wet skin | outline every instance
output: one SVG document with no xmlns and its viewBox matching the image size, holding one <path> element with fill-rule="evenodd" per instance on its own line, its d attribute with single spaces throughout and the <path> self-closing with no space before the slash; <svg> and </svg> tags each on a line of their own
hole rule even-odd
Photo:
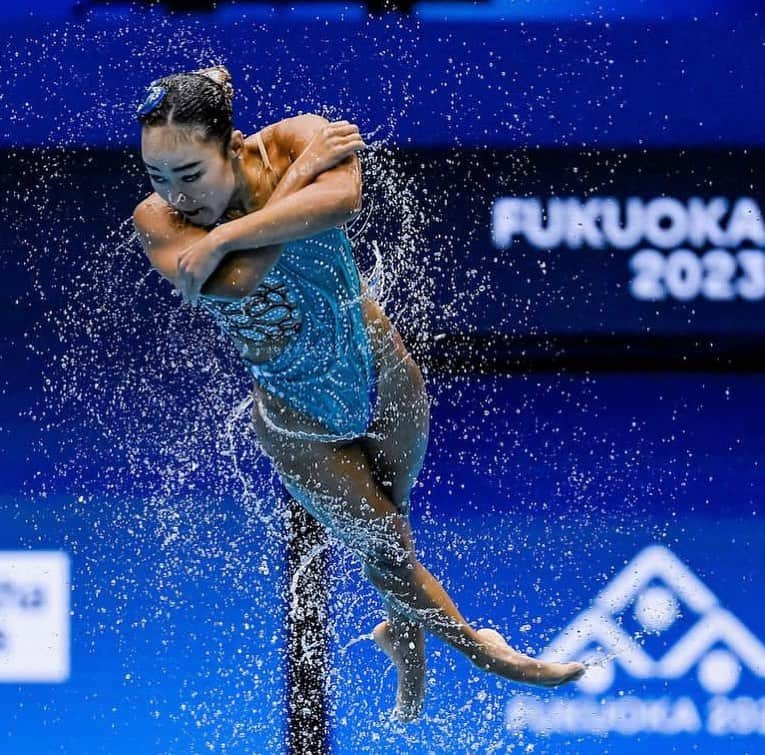
<svg viewBox="0 0 765 755">
<path fill-rule="evenodd" d="M 424 628 L 457 649 L 479 668 L 516 681 L 552 687 L 579 678 L 585 671 L 581 663 L 544 663 L 513 650 L 495 630 L 471 628 L 441 585 L 416 558 L 409 518 L 409 498 L 426 453 L 430 420 L 429 400 L 423 377 L 397 331 L 377 302 L 369 294 L 361 303 L 378 375 L 379 410 L 369 429 L 377 438 L 362 437 L 351 441 L 325 442 L 292 438 L 268 426 L 254 400 L 252 420 L 261 448 L 271 459 L 287 490 L 337 537 L 359 555 L 365 574 L 382 596 L 389 617 L 374 628 L 373 639 L 397 666 L 398 684 L 395 714 L 403 721 L 415 720 L 422 712 L 425 690 Z M 165 198 L 187 203 L 183 209 L 210 208 L 203 221 L 210 224 L 225 212 L 238 214 L 256 211 L 267 202 L 273 186 L 252 137 L 235 146 L 241 154 L 228 176 L 212 152 L 205 153 L 213 174 L 202 192 L 180 198 L 182 190 L 170 168 L 195 154 L 166 134 L 158 142 L 144 144 L 144 160 L 160 169 L 175 187 L 164 190 Z M 286 430 L 328 432 L 320 422 L 302 414 L 254 384 L 254 395 L 262 401 L 268 415 Z M 254 255 L 227 255 L 211 277 L 223 294 L 234 278 L 241 289 Z M 280 176 L 294 158 L 271 126 L 261 132 L 270 159 Z M 259 353 L 259 345 L 251 345 L 248 357 L 257 362 L 276 355 Z M 180 220 L 186 229 L 201 221 L 195 217 Z"/>
</svg>

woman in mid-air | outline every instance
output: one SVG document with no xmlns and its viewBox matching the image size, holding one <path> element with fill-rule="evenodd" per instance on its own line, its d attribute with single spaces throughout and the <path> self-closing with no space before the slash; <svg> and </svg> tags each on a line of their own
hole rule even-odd
<svg viewBox="0 0 765 755">
<path fill-rule="evenodd" d="M 425 688 L 424 632 L 428 630 L 463 653 L 475 666 L 516 681 L 552 687 L 581 677 L 583 664 L 543 662 L 513 650 L 492 628 L 472 629 L 440 584 L 415 557 L 409 519 L 410 495 L 425 454 L 429 430 L 429 401 L 422 375 L 393 326 L 358 273 L 343 225 L 360 210 L 361 178 L 357 152 L 365 146 L 355 125 L 309 114 L 283 119 L 248 137 L 232 127 L 232 79 L 223 65 L 203 70 L 166 76 L 151 83 L 137 113 L 142 129 L 142 157 L 154 191 L 136 207 L 132 219 L 152 267 L 177 288 L 185 301 L 204 307 L 236 344 L 254 381 L 252 418 L 257 437 L 289 493 L 361 559 L 364 573 L 383 597 L 388 617 L 373 629 L 373 638 L 393 661 L 399 674 L 395 712 L 400 720 L 414 720 L 422 710 Z"/>
</svg>

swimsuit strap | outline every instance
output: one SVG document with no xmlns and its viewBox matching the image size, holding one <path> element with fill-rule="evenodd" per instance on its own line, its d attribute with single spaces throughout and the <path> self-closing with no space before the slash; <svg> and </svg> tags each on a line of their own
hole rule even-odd
<svg viewBox="0 0 765 755">
<path fill-rule="evenodd" d="M 269 158 L 262 139 L 261 133 L 257 132 L 255 135 L 256 140 L 263 162 L 267 169 L 271 171 L 275 178 L 274 186 L 279 181 L 279 177 L 272 165 Z"/>
</svg>

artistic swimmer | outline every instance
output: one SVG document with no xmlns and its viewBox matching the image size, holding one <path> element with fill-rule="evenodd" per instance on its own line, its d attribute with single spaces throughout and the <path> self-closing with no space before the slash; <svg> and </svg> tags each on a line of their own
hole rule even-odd
<svg viewBox="0 0 765 755">
<path fill-rule="evenodd" d="M 372 637 L 397 666 L 398 679 L 395 713 L 402 722 L 416 719 L 422 711 L 425 692 L 425 629 L 455 648 L 479 668 L 519 682 L 553 687 L 579 678 L 585 671 L 583 664 L 545 662 L 515 651 L 496 630 L 471 628 L 442 586 L 416 558 L 410 524 L 410 494 L 423 462 L 429 435 L 430 403 L 421 372 L 358 271 L 344 224 L 360 212 L 361 174 L 357 152 L 365 147 L 357 127 L 348 121 L 331 122 L 313 113 L 282 119 L 247 137 L 233 128 L 231 76 L 223 65 L 164 77 L 152 82 L 138 111 L 143 160 L 154 191 L 135 208 L 133 221 L 151 265 L 179 290 L 185 301 L 204 307 L 236 345 L 254 381 L 252 419 L 257 438 L 289 493 L 360 558 L 364 573 L 381 595 L 388 617 L 374 627 Z"/>
</svg>

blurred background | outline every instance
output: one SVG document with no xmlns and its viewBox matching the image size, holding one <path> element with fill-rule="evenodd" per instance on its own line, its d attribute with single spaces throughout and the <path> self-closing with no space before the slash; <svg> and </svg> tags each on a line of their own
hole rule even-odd
<svg viewBox="0 0 765 755">
<path fill-rule="evenodd" d="M 290 750 L 295 678 L 288 674 L 296 594 L 313 601 L 327 640 L 310 649 L 326 666 L 316 716 L 326 724 L 314 751 L 340 753 L 687 753 L 758 753 L 765 747 L 765 523 L 762 506 L 765 225 L 762 214 L 765 21 L 758 3 L 657 0 L 488 0 L 481 2 L 268 3 L 201 0 L 142 2 L 20 0 L 5 8 L 0 40 L 1 257 L 0 351 L 0 751 L 10 753 L 278 753 Z M 152 190 L 142 168 L 136 110 L 151 79 L 219 63 L 233 74 L 235 125 L 248 135 L 281 118 L 309 111 L 356 122 L 370 147 L 362 156 L 365 214 L 350 231 L 362 274 L 380 257 L 379 296 L 424 373 L 432 401 L 431 437 L 412 503 L 418 553 L 474 626 L 494 626 L 516 647 L 532 655 L 587 659 L 593 666 L 579 683 L 557 691 L 534 690 L 483 674 L 434 637 L 428 640 L 428 696 L 424 719 L 405 727 L 390 720 L 396 673 L 369 639 L 383 607 L 358 566 L 330 537 L 313 546 L 313 583 L 295 569 L 288 500 L 247 424 L 248 379 L 237 355 L 201 312 L 185 308 L 147 264 L 132 234 L 131 209 Z"/>
</svg>

